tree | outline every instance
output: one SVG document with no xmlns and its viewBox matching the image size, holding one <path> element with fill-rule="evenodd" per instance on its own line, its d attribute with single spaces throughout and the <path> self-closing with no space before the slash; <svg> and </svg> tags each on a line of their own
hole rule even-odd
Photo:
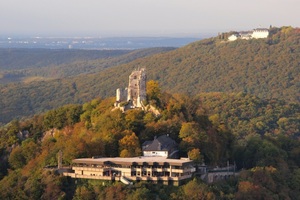
<svg viewBox="0 0 300 200">
<path fill-rule="evenodd" d="M 22 168 L 26 163 L 26 159 L 23 154 L 22 148 L 19 146 L 18 146 L 14 148 L 11 153 L 8 160 L 10 165 L 13 166 L 11 167 L 15 169 Z"/>
<path fill-rule="evenodd" d="M 161 96 L 161 92 L 158 81 L 151 80 L 147 82 L 146 86 L 146 90 L 147 100 L 150 104 L 155 105 L 158 107 L 160 107 L 161 103 L 160 100 Z"/>
<path fill-rule="evenodd" d="M 75 192 L 74 198 L 72 199 L 77 200 L 86 200 L 95 199 L 95 195 L 94 192 L 84 186 L 81 186 L 77 187 L 77 188 Z"/>
<path fill-rule="evenodd" d="M 34 139 L 28 139 L 22 142 L 22 153 L 24 157 L 26 160 L 26 162 L 28 162 L 33 158 L 35 157 L 38 152 L 39 149 L 37 144 L 32 140 Z"/>
<path fill-rule="evenodd" d="M 127 129 L 131 130 L 137 133 L 141 132 L 144 128 L 144 124 L 143 120 L 145 113 L 143 110 L 131 109 L 133 110 L 129 110 L 126 112 L 125 119 Z"/>
<path fill-rule="evenodd" d="M 200 154 L 200 150 L 199 148 L 195 148 L 191 150 L 188 152 L 188 157 L 192 160 L 197 163 L 201 163 L 203 160 L 201 155 Z"/>
<path fill-rule="evenodd" d="M 211 192 L 209 190 L 206 184 L 202 183 L 200 183 L 195 179 L 192 180 L 185 185 L 183 187 L 183 191 L 184 199 L 199 200 L 211 200 L 216 199 L 215 195 Z"/>
<path fill-rule="evenodd" d="M 125 136 L 119 141 L 120 155 L 122 157 L 127 157 L 140 156 L 141 152 L 140 143 L 138 137 L 133 133 L 127 132 Z"/>
<path fill-rule="evenodd" d="M 106 188 L 105 190 L 105 194 L 103 198 L 103 199 L 112 200 L 125 200 L 127 195 L 127 192 L 123 186 L 119 183 L 118 183 L 116 184 L 115 184 Z"/>
<path fill-rule="evenodd" d="M 192 147 L 201 148 L 201 145 L 204 144 L 205 141 L 207 141 L 207 137 L 206 133 L 202 130 L 200 129 L 198 124 L 194 122 L 189 122 L 185 123 L 182 123 L 182 126 L 179 133 L 179 136 L 182 140 L 182 147 L 189 148 L 194 148 Z"/>
<path fill-rule="evenodd" d="M 9 123 L 9 127 L 6 134 L 6 142 L 9 146 L 14 144 L 18 142 L 18 138 L 16 136 L 17 134 L 20 130 L 20 125 L 18 120 L 13 120 Z"/>
<path fill-rule="evenodd" d="M 150 200 L 155 199 L 155 195 L 152 194 L 150 190 L 144 187 L 142 188 L 138 188 L 130 195 L 129 195 L 128 199 L 133 200 Z"/>
</svg>

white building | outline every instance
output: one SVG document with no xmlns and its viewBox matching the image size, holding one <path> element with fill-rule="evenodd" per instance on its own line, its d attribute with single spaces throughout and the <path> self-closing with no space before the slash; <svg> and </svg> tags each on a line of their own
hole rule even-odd
<svg viewBox="0 0 300 200">
<path fill-rule="evenodd" d="M 158 137 L 155 137 L 153 141 L 145 141 L 142 146 L 143 152 L 143 156 L 148 157 L 157 157 L 174 158 L 178 158 L 178 144 L 171 138 L 167 135 L 162 135 Z"/>
<path fill-rule="evenodd" d="M 269 30 L 265 28 L 258 28 L 251 31 L 242 31 L 237 34 L 234 34 L 228 37 L 228 41 L 234 41 L 240 38 L 245 40 L 254 39 L 267 38 L 269 34 Z"/>
<path fill-rule="evenodd" d="M 269 34 L 269 30 L 264 28 L 256 28 L 258 29 L 254 29 L 252 34 L 252 38 L 258 39 L 261 38 L 267 38 Z"/>
<path fill-rule="evenodd" d="M 102 180 L 121 181 L 126 184 L 130 184 L 134 181 L 151 181 L 155 183 L 161 183 L 169 185 L 181 185 L 185 179 L 191 179 L 196 170 L 193 161 L 187 159 L 169 159 L 162 157 L 139 157 L 123 158 L 117 157 L 115 158 L 88 158 L 74 159 L 72 162 L 72 171 L 63 173 L 65 176 L 69 176 L 73 178 L 94 179 Z"/>
<path fill-rule="evenodd" d="M 238 39 L 238 35 L 236 34 L 234 34 L 228 37 L 229 42 L 230 41 L 234 41 Z"/>
<path fill-rule="evenodd" d="M 252 33 L 254 32 L 250 31 L 243 31 L 239 33 L 241 39 L 243 39 L 248 40 L 252 38 Z"/>
</svg>

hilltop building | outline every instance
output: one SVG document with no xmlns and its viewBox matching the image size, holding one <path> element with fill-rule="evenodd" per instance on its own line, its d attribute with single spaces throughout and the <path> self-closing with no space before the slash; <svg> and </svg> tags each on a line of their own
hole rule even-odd
<svg viewBox="0 0 300 200">
<path fill-rule="evenodd" d="M 58 170 L 65 176 L 70 176 L 71 178 L 104 180 L 113 181 L 120 181 L 126 184 L 131 184 L 135 181 L 146 181 L 156 183 L 161 183 L 167 185 L 174 185 L 176 186 L 181 185 L 194 176 L 198 176 L 203 180 L 209 183 L 238 176 L 235 165 L 230 166 L 228 161 L 227 167 L 219 168 L 220 167 L 213 168 L 209 168 L 204 164 L 200 165 L 187 158 L 173 159 L 178 157 L 178 144 L 167 135 L 163 135 L 156 138 L 152 141 L 147 141 L 143 143 L 143 156 L 125 158 L 119 157 L 81 158 L 72 160 L 72 165 L 70 169 L 58 168 Z"/>
<path fill-rule="evenodd" d="M 229 42 L 230 41 L 234 41 L 238 39 L 239 35 L 237 34 L 232 34 L 232 35 L 228 37 Z"/>
<path fill-rule="evenodd" d="M 193 161 L 188 158 L 177 159 L 179 156 L 178 144 L 168 135 L 162 135 L 153 139 L 152 141 L 145 141 L 142 146 L 143 152 L 143 156 L 137 157 L 121 158 L 123 157 L 89 158 L 72 159 L 72 166 L 65 169 L 62 165 L 62 152 L 60 151 L 58 159 L 58 171 L 65 176 L 69 176 L 73 178 L 86 179 L 91 179 L 115 181 L 120 181 L 126 184 L 131 184 L 135 181 L 150 181 L 154 183 L 160 183 L 168 185 L 181 185 L 196 175 L 200 176 L 204 180 L 212 181 L 222 179 L 232 175 L 228 172 L 224 173 L 218 172 L 211 175 L 207 172 L 207 166 L 205 165 L 197 166 Z M 145 69 L 143 68 L 140 70 L 133 71 L 129 77 L 129 81 L 128 88 L 122 89 L 117 89 L 115 107 L 121 109 L 142 108 L 146 110 L 148 109 L 143 106 L 143 101 L 146 100 L 146 78 Z"/>
<path fill-rule="evenodd" d="M 144 108 L 142 101 L 146 100 L 146 73 L 144 68 L 141 68 L 143 69 L 133 71 L 129 76 L 129 80 L 128 87 L 124 89 L 118 88 L 116 91 L 116 98 L 115 107 L 117 107 L 125 109 L 125 107 L 132 108 Z"/>
<path fill-rule="evenodd" d="M 258 39 L 261 38 L 267 38 L 269 34 L 269 30 L 265 28 L 257 28 L 256 30 L 255 28 L 252 34 L 252 38 Z"/>
<path fill-rule="evenodd" d="M 155 183 L 162 183 L 168 185 L 180 185 L 186 180 L 191 178 L 193 174 L 196 170 L 192 161 L 188 159 L 168 159 L 164 157 L 139 157 L 123 158 L 118 157 L 114 158 L 90 158 L 74 159 L 72 162 L 72 170 L 69 172 L 64 172 L 64 176 L 69 176 L 73 178 L 94 179 L 102 180 L 119 181 L 123 182 L 125 184 L 132 184 L 132 181 L 151 181 Z"/>
<path fill-rule="evenodd" d="M 120 181 L 126 184 L 130 184 L 134 181 L 151 181 L 155 183 L 161 183 L 169 185 L 180 185 L 187 179 L 191 178 L 196 170 L 193 161 L 188 158 L 174 159 L 169 158 L 178 158 L 178 144 L 166 134 L 158 137 L 155 137 L 153 141 L 146 141 L 143 145 L 143 152 L 144 156 L 137 157 L 123 158 L 118 157 L 112 158 L 90 158 L 74 159 L 72 162 L 72 168 L 68 172 L 64 172 L 64 176 L 69 176 L 73 178 L 96 179 L 103 180 Z"/>
<path fill-rule="evenodd" d="M 174 158 L 178 158 L 178 144 L 171 138 L 167 135 L 161 135 L 163 136 L 155 137 L 153 141 L 145 141 L 142 146 L 143 154 L 143 156 L 148 157 L 157 157 Z"/>
<path fill-rule="evenodd" d="M 234 41 L 238 39 L 247 39 L 245 40 L 254 39 L 267 38 L 269 34 L 269 30 L 265 28 L 258 28 L 251 31 L 243 31 L 233 34 L 230 36 L 228 38 L 229 41 Z"/>
<path fill-rule="evenodd" d="M 251 39 L 252 37 L 253 32 L 251 31 L 241 31 L 243 32 L 239 32 L 238 37 L 239 38 L 247 40 Z"/>
</svg>

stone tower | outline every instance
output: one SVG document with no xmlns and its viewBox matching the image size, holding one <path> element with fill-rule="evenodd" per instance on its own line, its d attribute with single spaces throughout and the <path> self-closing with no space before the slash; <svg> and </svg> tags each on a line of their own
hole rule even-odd
<svg viewBox="0 0 300 200">
<path fill-rule="evenodd" d="M 133 71 L 129 77 L 128 91 L 127 100 L 129 102 L 131 102 L 133 107 L 143 107 L 142 101 L 146 100 L 146 75 L 145 70 L 143 67 L 142 69 L 135 71 Z"/>
<path fill-rule="evenodd" d="M 118 88 L 116 91 L 116 98 L 115 107 L 124 108 L 122 109 L 135 108 L 135 107 L 139 108 L 143 108 L 143 104 L 142 101 L 146 100 L 146 75 L 145 70 L 143 67 L 142 69 L 133 71 L 129 77 L 129 79 L 128 88 L 122 89 Z M 124 105 L 124 101 L 126 104 L 126 108 L 123 106 L 122 107 L 122 103 Z"/>
</svg>

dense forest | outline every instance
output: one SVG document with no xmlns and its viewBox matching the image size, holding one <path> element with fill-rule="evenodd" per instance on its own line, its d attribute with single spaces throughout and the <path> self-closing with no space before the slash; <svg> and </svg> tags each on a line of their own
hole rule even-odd
<svg viewBox="0 0 300 200">
<path fill-rule="evenodd" d="M 76 61 L 85 60 L 92 60 L 104 58 L 114 57 L 126 54 L 131 52 L 133 50 L 88 50 L 54 49 L 17 49 L 11 48 L 13 49 L 0 49 L 0 71 L 11 70 L 23 69 L 30 68 L 41 68 L 46 67 L 52 65 L 58 65 L 66 63 L 71 63 Z"/>
<path fill-rule="evenodd" d="M 227 33 L 211 38 L 199 41 L 178 49 L 168 48 L 147 49 L 134 51 L 98 52 L 93 50 L 90 56 L 88 51 L 62 52 L 61 58 L 55 61 L 55 53 L 47 59 L 47 53 L 41 52 L 42 57 L 30 52 L 34 62 L 26 61 L 26 55 L 13 54 L 21 60 L 12 59 L 5 50 L 0 50 L 0 55 L 7 55 L 7 60 L 1 62 L 0 85 L 0 199 L 163 199 L 181 200 L 186 199 L 300 199 L 300 106 L 299 102 L 300 74 L 300 29 L 290 27 L 272 28 L 268 39 L 226 41 Z M 76 180 L 61 175 L 51 167 L 57 165 L 57 155 L 60 149 L 63 153 L 63 164 L 68 167 L 74 158 L 98 156 L 107 157 L 124 157 L 141 156 L 141 143 L 163 134 L 167 134 L 179 144 L 180 156 L 192 158 L 196 165 L 205 163 L 208 167 L 225 166 L 229 163 L 236 164 L 239 176 L 208 184 L 196 176 L 180 187 L 160 185 L 147 182 L 137 182 L 130 186 L 117 182 L 90 180 Z M 143 104 L 153 106 L 159 111 L 160 116 L 137 108 L 123 112 L 113 107 L 115 89 L 127 87 L 129 72 L 140 67 L 146 67 L 147 79 L 147 99 Z"/>
<path fill-rule="evenodd" d="M 85 50 L 45 49 L 0 49 L 0 84 L 5 84 L 13 82 L 28 82 L 32 81 L 62 78 L 79 75 L 80 74 L 86 74 L 99 72 L 106 68 L 130 62 L 136 59 L 167 51 L 173 50 L 175 48 L 168 48 L 154 48 L 134 50 Z"/>
<path fill-rule="evenodd" d="M 182 94 L 173 94 L 162 92 L 157 81 L 148 81 L 147 86 L 147 104 L 154 106 L 162 113 L 158 116 L 138 109 L 130 110 L 123 113 L 119 110 L 113 110 L 114 98 L 95 99 L 82 105 L 71 104 L 22 120 L 14 120 L 0 128 L 0 154 L 1 158 L 0 193 L 3 199 L 181 199 L 297 199 L 300 195 L 300 143 L 299 139 L 300 105 L 273 100 L 263 100 L 257 97 L 243 93 L 202 93 L 192 97 Z M 162 134 L 167 134 L 179 143 L 181 156 L 188 156 L 197 163 L 205 163 L 209 166 L 225 166 L 228 161 L 236 164 L 240 173 L 239 177 L 208 184 L 196 177 L 181 187 L 157 185 L 150 183 L 142 182 L 129 186 L 116 182 L 110 182 L 91 180 L 74 180 L 60 175 L 47 167 L 57 165 L 57 154 L 59 150 L 63 150 L 63 165 L 71 164 L 72 159 L 81 157 L 104 156 L 113 157 L 117 156 L 128 157 L 141 155 L 141 143 L 146 140 L 150 140 Z"/>
<path fill-rule="evenodd" d="M 54 73 L 53 77 L 64 77 L 57 79 L 13 83 L 0 86 L 2 96 L 0 100 L 0 121 L 5 123 L 17 117 L 27 116 L 71 103 L 83 103 L 99 96 L 104 97 L 113 96 L 116 88 L 122 88 L 126 87 L 128 76 L 132 70 L 141 67 L 146 67 L 148 79 L 160 81 L 162 89 L 173 93 L 178 92 L 193 95 L 203 92 L 228 92 L 252 94 L 263 99 L 278 99 L 293 103 L 299 103 L 300 63 L 300 28 L 283 27 L 281 28 L 272 28 L 268 39 L 240 40 L 229 42 L 223 39 L 223 35 L 199 41 L 177 49 L 169 49 L 163 52 L 137 59 L 125 59 L 127 64 L 122 64 L 118 57 L 99 61 L 79 61 L 68 64 L 57 65 L 48 69 L 42 68 L 35 70 L 25 70 L 29 77 L 34 76 L 49 78 Z"/>
</svg>

